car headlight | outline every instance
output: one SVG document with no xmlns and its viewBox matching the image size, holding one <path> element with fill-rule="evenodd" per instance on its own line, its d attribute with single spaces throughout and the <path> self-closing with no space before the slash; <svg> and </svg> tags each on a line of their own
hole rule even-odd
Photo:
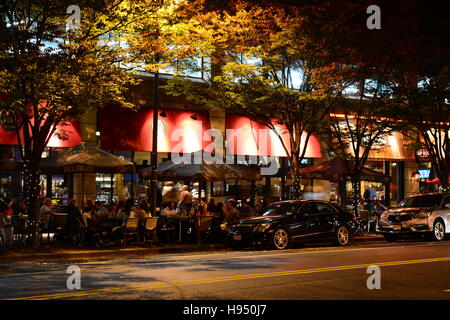
<svg viewBox="0 0 450 320">
<path fill-rule="evenodd" d="M 268 229 L 271 225 L 271 223 L 262 223 L 264 224 L 260 224 L 255 230 L 255 232 L 263 232 Z"/>
</svg>

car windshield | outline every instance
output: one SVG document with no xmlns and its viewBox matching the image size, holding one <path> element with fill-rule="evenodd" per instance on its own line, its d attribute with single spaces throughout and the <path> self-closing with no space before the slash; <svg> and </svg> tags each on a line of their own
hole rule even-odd
<svg viewBox="0 0 450 320">
<path fill-rule="evenodd" d="M 403 208 L 415 208 L 438 207 L 440 204 L 442 200 L 443 195 L 425 195 L 421 196 L 418 196 L 406 198 L 399 206 Z"/>
<path fill-rule="evenodd" d="M 288 202 L 284 202 L 282 203 L 276 203 L 269 206 L 265 208 L 261 211 L 259 213 L 260 216 L 287 216 L 292 214 L 297 206 L 297 204 L 295 203 Z"/>
</svg>

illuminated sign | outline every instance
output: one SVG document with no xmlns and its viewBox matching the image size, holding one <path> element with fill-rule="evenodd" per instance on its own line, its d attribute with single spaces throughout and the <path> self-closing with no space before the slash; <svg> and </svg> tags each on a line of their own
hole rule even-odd
<svg viewBox="0 0 450 320">
<path fill-rule="evenodd" d="M 428 149 L 423 147 L 423 148 L 418 149 L 415 154 L 417 163 L 418 162 L 430 162 L 431 160 L 430 154 L 428 150 Z"/>
<path fill-rule="evenodd" d="M 3 110 L 1 111 L 0 112 L 0 124 L 6 132 L 7 131 L 14 131 L 16 127 L 16 118 L 14 113 L 9 111 Z"/>
<path fill-rule="evenodd" d="M 429 179 L 430 175 L 430 171 L 432 170 L 429 169 L 419 169 L 418 171 L 419 175 L 419 179 Z"/>
</svg>

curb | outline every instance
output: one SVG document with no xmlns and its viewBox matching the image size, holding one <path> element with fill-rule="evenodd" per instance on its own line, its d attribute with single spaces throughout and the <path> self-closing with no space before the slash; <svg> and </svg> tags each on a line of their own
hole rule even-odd
<svg viewBox="0 0 450 320">
<path fill-rule="evenodd" d="M 150 255 L 162 254 L 206 252 L 220 250 L 232 250 L 225 244 L 199 244 L 194 243 L 190 244 L 179 244 L 163 245 L 159 244 L 149 247 L 120 248 L 104 249 L 68 250 L 62 249 L 50 248 L 51 252 L 21 252 L 7 251 L 0 255 L 0 264 L 5 264 L 17 262 L 36 261 L 46 261 L 50 260 L 57 261 L 80 260 L 86 260 L 96 258 L 111 258 L 134 257 L 142 257 Z M 360 235 L 352 237 L 352 241 L 358 243 L 367 242 L 371 243 L 375 241 L 383 241 L 382 235 L 370 235 L 368 236 Z"/>
</svg>

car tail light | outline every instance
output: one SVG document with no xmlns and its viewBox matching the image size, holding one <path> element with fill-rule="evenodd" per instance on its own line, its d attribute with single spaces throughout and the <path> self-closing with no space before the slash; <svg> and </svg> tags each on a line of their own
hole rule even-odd
<svg viewBox="0 0 450 320">
<path fill-rule="evenodd" d="M 8 208 L 9 209 L 6 209 L 2 212 L 6 215 L 10 216 L 14 213 L 13 212 L 12 210 Z"/>
</svg>

